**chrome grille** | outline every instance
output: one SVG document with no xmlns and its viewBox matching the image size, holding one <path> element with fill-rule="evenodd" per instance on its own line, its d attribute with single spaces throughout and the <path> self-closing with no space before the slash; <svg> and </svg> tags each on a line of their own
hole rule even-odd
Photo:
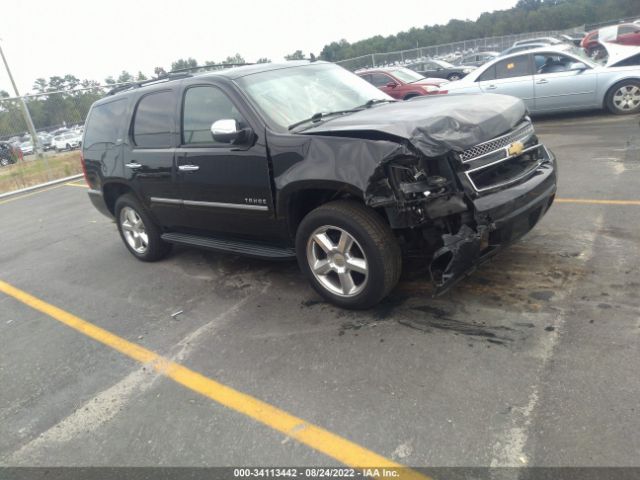
<svg viewBox="0 0 640 480">
<path fill-rule="evenodd" d="M 533 125 L 527 121 L 522 123 L 512 131 L 504 135 L 480 144 L 466 150 L 459 154 L 460 158 L 463 162 L 469 162 L 498 150 L 506 147 L 515 141 L 524 141 L 534 133 Z"/>
</svg>

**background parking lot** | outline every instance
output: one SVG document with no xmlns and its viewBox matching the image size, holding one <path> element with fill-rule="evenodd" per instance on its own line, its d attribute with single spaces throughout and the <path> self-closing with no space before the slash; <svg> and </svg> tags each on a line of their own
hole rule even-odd
<svg viewBox="0 0 640 480">
<path fill-rule="evenodd" d="M 0 201 L 3 222 L 0 249 L 0 280 L 177 363 L 321 427 L 393 461 L 412 466 L 640 466 L 640 376 L 640 301 L 637 294 L 640 283 L 640 131 L 637 118 L 589 114 L 534 119 L 540 138 L 558 157 L 560 181 L 557 202 L 532 233 L 436 300 L 422 271 L 408 272 L 390 298 L 370 312 L 343 311 L 321 301 L 293 264 L 271 263 L 196 250 L 178 249 L 166 260 L 152 265 L 138 262 L 125 250 L 113 224 L 90 205 L 81 182 Z M 339 460 L 177 384 L 153 370 L 29 307 L 7 294 L 0 294 L 0 465 L 122 465 L 126 466 L 333 465 Z"/>
</svg>

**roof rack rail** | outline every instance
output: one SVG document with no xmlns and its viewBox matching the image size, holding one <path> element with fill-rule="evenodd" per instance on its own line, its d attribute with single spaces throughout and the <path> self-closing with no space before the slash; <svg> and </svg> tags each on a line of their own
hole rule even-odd
<svg viewBox="0 0 640 480">
<path fill-rule="evenodd" d="M 174 72 L 170 72 L 166 74 L 147 80 L 135 82 L 130 82 L 112 89 L 106 95 L 113 95 L 117 93 L 131 89 L 138 88 L 149 84 L 162 82 L 175 80 L 183 78 L 191 77 L 192 75 L 187 72 L 181 72 L 178 71 Z"/>
<path fill-rule="evenodd" d="M 172 70 L 172 71 L 168 73 L 177 73 L 197 71 L 202 70 L 216 69 L 221 69 L 241 66 L 254 65 L 254 63 L 244 63 L 231 63 L 211 64 L 200 66 L 188 67 L 181 69 Z"/>
</svg>

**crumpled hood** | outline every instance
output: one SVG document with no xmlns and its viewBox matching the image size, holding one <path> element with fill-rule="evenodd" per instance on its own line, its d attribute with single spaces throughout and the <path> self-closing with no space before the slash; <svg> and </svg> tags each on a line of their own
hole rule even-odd
<svg viewBox="0 0 640 480">
<path fill-rule="evenodd" d="M 407 140 L 423 153 L 430 157 L 442 155 L 452 150 L 460 152 L 505 133 L 517 125 L 526 113 L 524 102 L 514 97 L 494 94 L 466 94 L 464 95 L 441 95 L 417 97 L 409 101 L 399 102 L 382 105 L 330 120 L 318 126 L 305 130 L 304 134 L 352 135 L 358 133 L 379 132 Z"/>
</svg>

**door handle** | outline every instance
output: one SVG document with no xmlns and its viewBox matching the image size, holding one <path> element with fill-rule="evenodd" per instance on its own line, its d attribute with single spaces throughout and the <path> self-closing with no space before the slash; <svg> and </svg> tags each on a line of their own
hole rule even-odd
<svg viewBox="0 0 640 480">
<path fill-rule="evenodd" d="M 134 161 L 131 162 L 124 165 L 127 167 L 133 169 L 137 169 L 142 167 L 142 165 Z"/>
<path fill-rule="evenodd" d="M 195 171 L 199 170 L 200 167 L 197 165 L 181 165 L 177 168 L 181 171 Z"/>
<path fill-rule="evenodd" d="M 535 83 L 540 84 L 545 84 L 549 83 L 548 80 L 544 79 L 540 79 Z"/>
<path fill-rule="evenodd" d="M 492 90 L 497 89 L 497 86 L 495 85 L 490 85 L 485 88 L 488 90 Z"/>
</svg>

